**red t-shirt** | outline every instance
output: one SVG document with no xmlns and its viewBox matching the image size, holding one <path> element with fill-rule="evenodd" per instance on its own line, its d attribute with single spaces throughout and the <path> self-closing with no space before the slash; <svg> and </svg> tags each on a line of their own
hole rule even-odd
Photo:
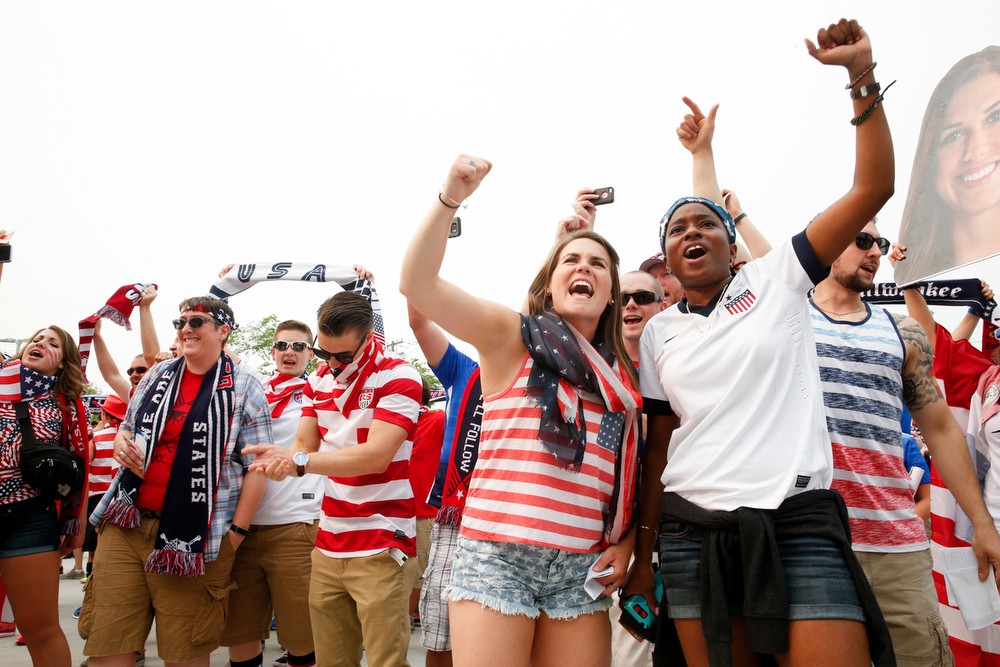
<svg viewBox="0 0 1000 667">
<path fill-rule="evenodd" d="M 413 491 L 417 518 L 435 518 L 439 509 L 426 503 L 436 474 L 443 444 L 445 425 L 445 411 L 427 410 L 422 407 L 415 431 L 409 469 L 409 479 Z"/>
<path fill-rule="evenodd" d="M 137 502 L 139 508 L 158 512 L 162 510 L 168 481 L 172 469 L 180 435 L 193 401 L 198 393 L 204 374 L 196 374 L 187 369 L 182 379 L 178 394 L 167 421 L 162 431 L 152 459 L 145 470 L 144 480 L 141 486 Z"/>
</svg>

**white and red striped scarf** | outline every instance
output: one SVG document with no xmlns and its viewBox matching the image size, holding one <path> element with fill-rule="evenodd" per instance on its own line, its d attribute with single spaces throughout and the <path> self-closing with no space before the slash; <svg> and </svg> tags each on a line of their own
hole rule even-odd
<svg viewBox="0 0 1000 667">
<path fill-rule="evenodd" d="M 292 376 L 280 373 L 276 373 L 265 385 L 265 395 L 271 408 L 271 415 L 274 420 L 280 418 L 295 392 L 301 390 L 307 383 L 306 376 Z"/>
<path fill-rule="evenodd" d="M 79 349 L 81 357 L 81 367 L 85 376 L 95 328 L 94 323 L 103 316 L 130 331 L 131 325 L 129 318 L 134 308 L 140 302 L 142 291 L 149 285 L 156 287 L 156 284 L 131 283 L 118 288 L 115 293 L 92 315 L 79 321 Z"/>
<path fill-rule="evenodd" d="M 329 401 L 324 403 L 332 402 L 344 417 L 349 417 L 352 411 L 359 406 L 359 399 L 363 388 L 369 376 L 377 369 L 384 359 L 384 351 L 381 343 L 374 336 L 369 345 L 364 351 L 361 356 L 350 364 L 329 369 L 337 381 L 332 391 Z M 315 406 L 317 410 L 322 409 L 322 405 L 318 403 Z"/>
</svg>

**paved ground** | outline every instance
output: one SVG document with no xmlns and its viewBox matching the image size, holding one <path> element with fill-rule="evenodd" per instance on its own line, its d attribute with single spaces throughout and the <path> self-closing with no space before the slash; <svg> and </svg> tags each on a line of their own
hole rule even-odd
<svg viewBox="0 0 1000 667">
<path fill-rule="evenodd" d="M 76 632 L 77 621 L 72 616 L 73 611 L 81 605 L 83 596 L 81 583 L 75 580 L 60 581 L 60 621 L 69 641 L 75 667 L 83 660 L 83 641 Z M 32 665 L 26 647 L 15 645 L 15 637 L 0 638 L 0 667 L 27 667 Z M 408 656 L 410 664 L 414 667 L 423 667 L 425 663 L 425 652 L 419 642 L 419 629 L 412 634 Z M 163 663 L 156 656 L 155 638 L 151 637 L 146 643 L 147 659 L 145 663 L 146 667 L 160 667 Z M 270 667 L 273 660 L 282 654 L 273 635 L 265 647 L 265 667 Z M 211 666 L 222 667 L 229 663 L 226 649 L 219 649 L 212 654 Z"/>
</svg>

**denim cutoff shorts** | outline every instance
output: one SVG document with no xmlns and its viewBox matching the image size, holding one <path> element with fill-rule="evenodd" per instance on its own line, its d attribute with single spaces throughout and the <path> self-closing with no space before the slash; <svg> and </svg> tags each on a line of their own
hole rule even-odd
<svg viewBox="0 0 1000 667">
<path fill-rule="evenodd" d="M 557 549 L 524 544 L 483 541 L 459 537 L 449 585 L 444 594 L 452 601 L 470 600 L 479 602 L 482 606 L 506 615 L 520 615 L 538 619 L 542 611 L 551 619 L 571 619 L 586 614 L 605 611 L 611 607 L 611 597 L 602 597 L 594 601 L 584 589 L 587 572 L 602 552 L 583 554 Z"/>
<path fill-rule="evenodd" d="M 42 498 L 33 498 L 27 500 L 0 506 L 0 558 L 9 558 L 53 551 L 59 549 L 61 539 L 58 533 L 58 524 L 54 501 Z"/>
<path fill-rule="evenodd" d="M 784 571 L 789 603 L 789 620 L 811 620 L 815 619 L 865 621 L 865 617 L 855 586 L 840 548 L 832 541 L 822 536 L 778 536 L 777 544 Z M 695 619 L 701 617 L 700 573 L 702 530 L 684 523 L 661 521 L 660 550 L 660 566 L 669 617 L 679 619 Z M 742 577 L 738 577 L 740 586 L 729 609 L 730 617 L 742 616 Z"/>
</svg>

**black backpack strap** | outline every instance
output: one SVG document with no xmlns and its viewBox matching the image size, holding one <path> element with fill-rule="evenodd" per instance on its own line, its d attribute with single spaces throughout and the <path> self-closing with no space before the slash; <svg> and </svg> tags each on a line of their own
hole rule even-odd
<svg viewBox="0 0 1000 667">
<path fill-rule="evenodd" d="M 22 452 L 39 447 L 40 443 L 38 442 L 33 429 L 28 410 L 28 402 L 19 402 L 15 404 L 15 411 L 19 424 L 22 437 Z"/>
</svg>

